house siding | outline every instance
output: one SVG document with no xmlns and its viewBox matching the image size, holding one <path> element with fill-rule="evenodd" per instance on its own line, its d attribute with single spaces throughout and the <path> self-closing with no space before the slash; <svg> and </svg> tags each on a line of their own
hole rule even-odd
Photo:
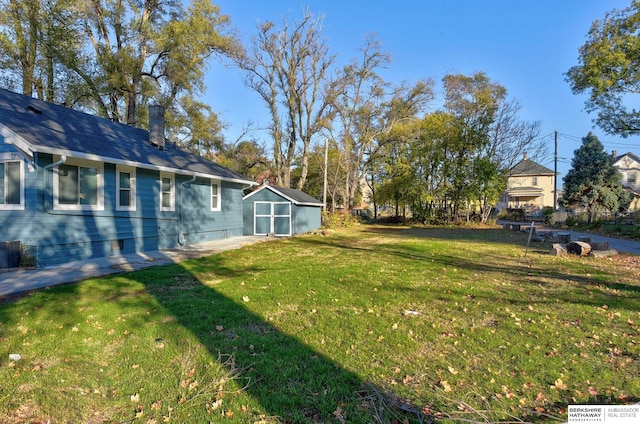
<svg viewBox="0 0 640 424">
<path fill-rule="evenodd" d="M 301 234 L 318 229 L 321 225 L 321 220 L 320 207 L 300 205 L 293 208 L 294 234 Z"/>
<path fill-rule="evenodd" d="M 178 246 L 180 240 L 188 244 L 242 235 L 242 188 L 240 183 L 221 182 L 222 211 L 210 211 L 210 179 L 200 178 L 189 184 L 181 184 L 192 177 L 180 175 L 175 176 L 176 204 L 175 211 L 161 212 L 159 207 L 160 195 L 159 172 L 137 168 L 136 173 L 136 211 L 116 211 L 117 186 L 116 181 L 116 165 L 104 164 L 104 211 L 82 211 L 52 210 L 52 170 L 44 167 L 54 162 L 54 156 L 42 154 L 36 158 L 36 168 L 32 172 L 25 168 L 25 210 L 0 210 L 0 220 L 3 224 L 0 230 L 0 241 L 20 241 L 26 254 L 39 266 L 44 267 L 77 260 L 108 256 L 118 254 L 170 248 Z"/>
</svg>

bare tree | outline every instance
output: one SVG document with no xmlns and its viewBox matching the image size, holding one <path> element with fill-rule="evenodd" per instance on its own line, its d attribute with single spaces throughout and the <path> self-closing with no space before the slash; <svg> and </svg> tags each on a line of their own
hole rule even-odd
<svg viewBox="0 0 640 424">
<path fill-rule="evenodd" d="M 527 152 L 529 157 L 536 159 L 546 153 L 546 148 L 545 139 L 539 138 L 540 132 L 540 121 L 531 122 L 523 121 L 518 117 L 521 107 L 520 103 L 515 100 L 500 100 L 489 134 L 490 139 L 488 149 L 489 156 L 498 163 L 500 169 L 510 169 L 520 160 L 523 152 Z"/>
<path fill-rule="evenodd" d="M 321 130 L 329 125 L 332 112 L 324 92 L 328 72 L 334 61 L 322 36 L 322 18 L 318 18 L 306 11 L 301 21 L 283 19 L 281 27 L 277 28 L 273 22 L 266 22 L 258 25 L 258 32 L 246 54 L 238 58 L 238 65 L 246 72 L 245 85 L 259 94 L 268 108 L 272 119 L 271 132 L 277 179 L 278 184 L 287 187 L 291 186 L 291 170 L 298 147 L 302 149 L 300 178 L 297 183 L 297 189 L 303 189 L 308 173 L 310 147 L 314 138 Z"/>
<path fill-rule="evenodd" d="M 390 63 L 390 55 L 382 51 L 381 44 L 374 36 L 368 36 L 365 45 L 361 50 L 362 57 L 344 68 L 333 86 L 334 94 L 334 104 L 340 125 L 342 146 L 346 161 L 344 167 L 346 172 L 345 187 L 347 208 L 351 209 L 360 183 L 366 173 L 366 165 L 379 150 L 378 140 L 382 139 L 395 125 L 404 120 L 416 118 L 418 114 L 433 97 L 433 81 L 427 80 L 421 81 L 412 86 L 401 85 L 394 87 L 387 83 L 377 73 Z"/>
</svg>

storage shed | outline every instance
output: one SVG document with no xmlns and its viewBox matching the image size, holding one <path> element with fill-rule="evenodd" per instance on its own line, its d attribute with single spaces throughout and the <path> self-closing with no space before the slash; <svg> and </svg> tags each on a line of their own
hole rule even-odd
<svg viewBox="0 0 640 424">
<path fill-rule="evenodd" d="M 243 198 L 244 215 L 244 235 L 263 235 L 290 236 L 296 234 L 302 234 L 320 228 L 321 224 L 321 214 L 322 202 L 299 190 L 267 185 L 263 185 Z"/>
</svg>

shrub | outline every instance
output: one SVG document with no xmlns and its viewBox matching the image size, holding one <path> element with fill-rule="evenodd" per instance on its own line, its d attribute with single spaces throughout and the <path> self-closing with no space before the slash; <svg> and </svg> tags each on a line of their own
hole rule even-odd
<svg viewBox="0 0 640 424">
<path fill-rule="evenodd" d="M 341 228 L 349 228 L 354 226 L 359 223 L 359 219 L 346 212 L 322 212 L 322 219 L 323 227 L 332 229 Z"/>
<path fill-rule="evenodd" d="M 594 220 L 589 224 L 587 228 L 590 230 L 594 230 L 599 229 L 603 226 L 603 221 L 598 219 Z"/>
<path fill-rule="evenodd" d="M 548 225 L 553 225 L 555 224 L 555 220 L 554 213 L 555 213 L 554 208 L 549 206 L 544 206 L 546 207 L 543 207 L 542 211 L 544 218 L 544 223 Z"/>
</svg>

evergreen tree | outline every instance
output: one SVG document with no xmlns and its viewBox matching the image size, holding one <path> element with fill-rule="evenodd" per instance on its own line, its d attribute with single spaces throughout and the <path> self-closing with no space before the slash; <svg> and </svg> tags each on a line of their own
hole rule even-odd
<svg viewBox="0 0 640 424">
<path fill-rule="evenodd" d="M 563 180 L 564 184 L 564 192 L 561 204 L 566 207 L 577 206 L 586 207 L 588 215 L 588 221 L 591 222 L 598 212 L 603 209 L 614 213 L 623 212 L 628 208 L 631 201 L 629 194 L 623 188 L 621 182 L 621 175 L 612 164 L 611 159 L 604 149 L 602 144 L 595 135 L 590 132 L 587 136 L 583 138 L 581 147 L 574 151 L 574 157 L 572 161 L 572 167 Z"/>
</svg>

